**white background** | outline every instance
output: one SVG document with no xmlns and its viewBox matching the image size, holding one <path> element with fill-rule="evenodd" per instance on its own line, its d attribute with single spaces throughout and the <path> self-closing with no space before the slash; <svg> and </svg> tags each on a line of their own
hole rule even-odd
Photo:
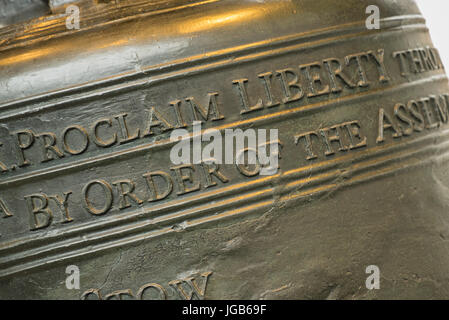
<svg viewBox="0 0 449 320">
<path fill-rule="evenodd" d="M 434 45 L 439 51 L 445 67 L 448 72 L 449 70 L 449 0 L 415 0 L 420 8 L 423 15 L 426 19 L 428 27 L 430 31 Z"/>
</svg>

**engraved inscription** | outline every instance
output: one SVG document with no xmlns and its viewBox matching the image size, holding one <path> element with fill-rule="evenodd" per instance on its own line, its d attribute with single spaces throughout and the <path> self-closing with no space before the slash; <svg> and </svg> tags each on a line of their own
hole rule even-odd
<svg viewBox="0 0 449 320">
<path fill-rule="evenodd" d="M 166 287 L 156 283 L 148 283 L 142 286 L 137 291 L 135 295 L 131 289 L 116 290 L 103 296 L 100 289 L 90 289 L 85 291 L 81 296 L 81 300 L 120 300 L 124 299 L 151 300 L 166 300 L 170 299 L 193 300 L 204 300 L 205 298 L 208 281 L 213 272 L 210 271 L 201 273 L 199 276 L 192 276 L 182 279 L 170 281 Z"/>
<path fill-rule="evenodd" d="M 429 95 L 431 96 L 411 100 L 405 103 L 396 103 L 390 112 L 387 108 L 381 107 L 378 110 L 376 144 L 381 144 L 388 140 L 387 135 L 393 139 L 410 136 L 416 133 L 422 132 L 424 129 L 431 130 L 448 123 L 449 107 L 449 94 L 444 94 L 440 95 Z M 343 153 L 368 146 L 368 138 L 362 130 L 362 124 L 360 120 L 354 120 L 302 133 L 295 135 L 294 140 L 296 145 L 300 145 L 304 153 L 306 160 L 314 160 L 318 158 L 333 156 L 337 153 Z M 321 154 L 316 151 L 321 149 Z"/>
<path fill-rule="evenodd" d="M 437 49 L 428 47 L 424 48 L 418 48 L 405 50 L 401 51 L 397 51 L 393 53 L 393 57 L 396 59 L 400 66 L 401 74 L 404 77 L 412 73 L 423 73 L 429 71 L 444 69 L 442 62 Z"/>
<path fill-rule="evenodd" d="M 311 102 L 315 99 L 363 89 L 388 84 L 391 80 L 386 63 L 385 49 L 377 49 L 349 54 L 341 57 L 329 57 L 303 64 L 260 72 L 250 77 L 233 79 L 227 92 L 214 90 L 197 95 L 187 94 L 176 99 L 169 99 L 166 105 L 155 105 L 147 100 L 138 113 L 122 112 L 106 117 L 93 118 L 86 123 L 69 123 L 60 130 L 51 131 L 32 128 L 22 128 L 0 136 L 0 148 L 8 148 L 13 156 L 3 157 L 0 153 L 0 174 L 11 174 L 49 163 L 54 163 L 74 156 L 78 157 L 88 152 L 93 152 L 97 149 L 117 148 L 123 145 L 146 139 L 152 139 L 175 129 L 192 127 L 195 121 L 200 121 L 209 125 L 220 123 L 231 115 L 229 109 L 242 115 L 254 115 L 267 109 L 274 113 L 278 108 L 302 101 Z M 436 50 L 432 48 L 417 50 L 422 60 L 421 66 L 430 70 L 442 67 Z M 405 69 L 410 57 L 409 51 L 397 51 L 394 55 Z M 228 103 L 230 101 L 241 101 L 238 110 L 229 107 Z M 266 94 L 254 94 L 262 91 Z"/>
<path fill-rule="evenodd" d="M 151 97 L 144 95 L 138 108 L 129 107 L 125 113 L 115 110 L 107 116 L 103 115 L 88 117 L 77 123 L 64 124 L 61 129 L 53 129 L 50 125 L 44 129 L 37 123 L 36 127 L 23 128 L 24 120 L 14 127 L 8 126 L 0 128 L 0 176 L 13 181 L 15 177 L 29 172 L 29 179 L 35 181 L 33 188 L 21 186 L 28 191 L 18 191 L 9 198 L 6 182 L 0 196 L 0 226 L 14 226 L 2 229 L 0 237 L 33 231 L 48 230 L 104 217 L 114 213 L 125 213 L 142 208 L 149 213 L 153 207 L 180 198 L 201 194 L 212 188 L 218 189 L 237 185 L 246 179 L 258 179 L 262 165 L 235 164 L 219 166 L 214 164 L 176 165 L 169 162 L 167 151 L 169 133 L 176 129 L 185 128 L 194 132 L 194 123 L 201 122 L 205 131 L 210 128 L 224 129 L 234 126 L 258 126 L 257 121 L 272 118 L 280 130 L 280 136 L 277 142 L 291 158 L 296 151 L 298 167 L 375 146 L 382 146 L 388 141 L 396 141 L 438 128 L 449 122 L 449 95 L 440 93 L 398 102 L 389 106 L 379 105 L 366 111 L 367 117 L 353 116 L 327 123 L 319 122 L 313 117 L 297 118 L 295 123 L 300 129 L 296 132 L 282 130 L 284 118 L 277 118 L 290 110 L 321 104 L 323 112 L 332 112 L 327 103 L 337 103 L 351 92 L 356 97 L 396 85 L 399 80 L 410 75 L 439 70 L 443 68 L 436 49 L 427 47 L 388 52 L 383 49 L 367 50 L 334 57 L 319 57 L 303 63 L 265 67 L 261 65 L 255 74 L 239 77 L 229 76 L 221 91 L 214 89 L 182 95 L 176 99 L 168 98 L 165 106 L 154 103 Z M 104 157 L 106 161 L 100 165 L 116 166 L 118 162 L 125 163 L 116 176 L 111 177 L 106 170 L 94 169 L 69 186 L 61 181 L 37 187 L 40 182 L 32 177 L 33 172 L 42 169 L 44 174 L 59 162 L 63 171 L 83 173 L 76 167 L 86 159 L 94 163 L 87 155 Z M 146 138 L 148 153 L 136 159 L 128 156 L 126 162 L 110 158 L 111 148 L 115 148 L 117 157 L 126 152 L 133 153 Z M 247 148 L 235 152 L 245 158 L 252 151 Z M 166 149 L 161 152 L 149 148 L 159 144 Z M 285 168 L 279 163 L 279 177 Z"/>
</svg>

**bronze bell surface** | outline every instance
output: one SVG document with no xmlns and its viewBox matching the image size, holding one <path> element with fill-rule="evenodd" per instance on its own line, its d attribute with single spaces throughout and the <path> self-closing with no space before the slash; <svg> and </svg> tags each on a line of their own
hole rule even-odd
<svg viewBox="0 0 449 320">
<path fill-rule="evenodd" d="M 421 14 L 413 0 L 263 0 L 168 0 L 62 1 L 34 1 L 35 11 L 0 10 L 0 260 L 0 299 L 414 299 L 449 298 L 449 163 L 449 86 L 439 52 L 433 45 Z M 204 157 L 213 149 L 213 158 Z"/>
</svg>

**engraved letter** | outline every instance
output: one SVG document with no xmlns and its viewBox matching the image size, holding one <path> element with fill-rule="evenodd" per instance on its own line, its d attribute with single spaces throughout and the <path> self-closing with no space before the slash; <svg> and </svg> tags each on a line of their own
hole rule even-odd
<svg viewBox="0 0 449 320">
<path fill-rule="evenodd" d="M 65 129 L 63 133 L 63 146 L 65 151 L 73 155 L 77 155 L 83 153 L 87 148 L 89 144 L 89 140 L 87 131 L 82 127 L 77 125 L 75 125 Z M 81 147 L 77 150 L 76 150 L 68 145 L 67 137 L 69 132 L 71 132 L 72 131 L 78 131 L 82 135 L 84 142 L 83 142 Z"/>
<path fill-rule="evenodd" d="M 287 68 L 288 69 L 278 70 L 277 72 L 280 79 L 284 94 L 283 102 L 284 104 L 290 102 L 296 101 L 301 99 L 304 95 L 304 91 L 299 83 L 299 76 L 293 69 Z M 292 95 L 291 89 L 296 87 L 297 93 L 294 95 Z M 288 78 L 288 74 L 293 75 L 293 80 L 289 81 Z"/>
<path fill-rule="evenodd" d="M 430 100 L 439 114 L 441 122 L 443 123 L 447 123 L 448 121 L 448 106 L 446 105 L 447 99 L 446 101 L 444 95 L 438 97 L 431 94 L 430 99 Z"/>
<path fill-rule="evenodd" d="M 116 298 L 116 300 L 122 300 L 122 296 L 124 296 L 135 297 L 130 289 L 125 289 L 127 290 L 118 290 L 106 295 L 104 298 L 106 300 L 111 300 L 114 298 Z"/>
<path fill-rule="evenodd" d="M 145 291 L 151 289 L 149 288 L 156 290 L 159 294 L 160 300 L 166 300 L 167 298 L 167 293 L 165 289 L 165 288 L 158 284 L 154 283 L 150 283 L 141 287 L 137 293 L 137 297 L 139 300 L 143 300 L 143 296 Z"/>
<path fill-rule="evenodd" d="M 177 180 L 179 189 L 180 191 L 176 194 L 181 195 L 200 190 L 200 184 L 198 181 L 194 183 L 193 173 L 195 172 L 195 167 L 192 165 L 181 165 L 179 166 L 170 168 L 170 170 L 174 171 L 176 175 Z M 185 184 L 185 180 L 194 185 L 190 188 L 187 188 Z M 184 169 L 188 172 L 185 176 L 183 173 L 183 168 Z"/>
<path fill-rule="evenodd" d="M 180 297 L 186 300 L 192 300 L 195 295 L 199 300 L 203 300 L 205 296 L 208 280 L 208 279 L 212 272 L 206 272 L 201 274 L 201 277 L 204 279 L 202 289 L 197 284 L 195 278 L 191 277 L 181 280 L 176 280 L 169 282 L 169 285 L 175 289 L 179 293 Z M 190 292 L 187 292 L 184 290 L 182 285 L 184 282 L 190 288 Z"/>
<path fill-rule="evenodd" d="M 31 231 L 41 229 L 48 227 L 52 223 L 53 215 L 51 211 L 48 207 L 48 197 L 44 194 L 34 194 L 24 197 L 27 203 L 28 208 L 30 213 L 30 220 L 29 218 L 30 223 Z M 42 217 L 42 219 L 38 219 L 38 215 Z M 40 201 L 37 205 L 35 200 Z"/>
<path fill-rule="evenodd" d="M 63 192 L 64 198 L 58 195 L 49 196 L 50 199 L 54 200 L 59 207 L 61 211 L 63 214 L 63 219 L 64 219 L 62 223 L 66 223 L 71 222 L 74 220 L 69 216 L 68 205 L 68 200 L 69 196 L 73 193 L 71 191 L 67 192 Z"/>
<path fill-rule="evenodd" d="M 4 163 L 0 161 L 0 167 L 1 171 L 0 172 L 6 172 L 8 169 Z M 0 146 L 4 146 L 3 145 L 0 141 Z"/>
<path fill-rule="evenodd" d="M 305 148 L 307 155 L 306 159 L 309 160 L 316 159 L 317 157 L 318 156 L 314 153 L 312 145 L 312 136 L 318 137 L 318 136 L 317 132 L 313 131 L 309 132 L 306 132 L 306 133 L 295 136 L 295 144 L 298 144 L 300 139 L 303 138 L 304 138 L 305 144 Z"/>
<path fill-rule="evenodd" d="M 131 206 L 131 205 L 128 200 L 128 198 L 132 200 L 134 202 L 139 205 L 143 203 L 143 200 L 139 199 L 133 192 L 135 188 L 135 187 L 134 183 L 130 180 L 126 179 L 127 180 L 124 180 L 113 182 L 113 185 L 117 186 L 117 188 L 119 192 L 120 198 L 120 202 L 119 209 L 122 210 Z M 126 185 L 126 189 L 125 191 L 125 187 Z"/>
<path fill-rule="evenodd" d="M 219 93 L 215 92 L 213 93 L 208 93 L 208 95 L 209 99 L 207 108 L 205 108 L 197 103 L 194 97 L 192 97 L 186 98 L 186 101 L 190 103 L 194 117 L 195 121 L 199 121 L 198 116 L 199 113 L 205 121 L 207 121 L 211 112 L 214 114 L 213 121 L 224 119 L 224 118 L 220 113 L 218 107 L 217 98 L 218 94 Z"/>
<path fill-rule="evenodd" d="M 173 183 L 171 178 L 170 175 L 162 171 L 155 171 L 157 172 L 152 172 L 144 174 L 143 177 L 146 178 L 146 181 L 149 188 L 150 194 L 150 199 L 147 201 L 151 202 L 158 201 L 164 199 L 172 192 L 173 188 Z M 159 193 L 156 187 L 156 185 L 153 179 L 153 177 L 155 177 L 158 176 L 165 180 L 166 186 L 165 191 L 160 194 Z"/>
<path fill-rule="evenodd" d="M 415 121 L 414 122 L 414 126 L 413 126 L 415 131 L 420 132 L 424 130 L 425 126 L 424 118 L 420 112 L 419 109 L 419 104 L 414 100 L 408 101 L 407 108 L 411 114 Z"/>
<path fill-rule="evenodd" d="M 182 115 L 180 111 L 180 106 L 181 102 L 180 100 L 176 100 L 171 102 L 170 103 L 170 104 L 174 109 L 178 125 L 175 127 L 178 129 L 187 127 L 187 125 L 183 119 Z"/>
<path fill-rule="evenodd" d="M 43 158 L 42 162 L 46 162 L 55 159 L 53 155 L 56 155 L 56 157 L 60 158 L 64 157 L 64 155 L 56 145 L 56 138 L 55 134 L 51 132 L 46 132 L 48 133 L 43 133 L 35 136 L 38 138 L 41 138 L 43 143 Z"/>
<path fill-rule="evenodd" d="M 421 56 L 419 52 L 419 50 L 415 49 L 413 50 L 408 50 L 407 52 L 409 57 L 409 61 L 410 61 L 413 68 L 412 68 L 414 73 L 422 73 L 426 71 L 424 63 Z"/>
<path fill-rule="evenodd" d="M 161 132 L 164 132 L 168 130 L 173 129 L 173 127 L 157 110 L 153 107 L 151 107 L 149 111 L 149 117 L 148 124 L 147 128 L 143 134 L 142 137 L 146 137 L 155 134 L 151 131 L 153 127 L 161 127 Z"/>
<path fill-rule="evenodd" d="M 21 163 L 17 166 L 21 167 L 25 166 L 30 165 L 30 161 L 25 158 L 24 151 L 25 150 L 31 147 L 34 141 L 34 133 L 30 130 L 26 130 L 14 133 L 16 137 L 17 145 L 18 149 L 17 150 L 17 154 Z M 22 136 L 27 136 L 26 141 L 23 141 Z"/>
<path fill-rule="evenodd" d="M 101 293 L 99 289 L 89 289 L 82 294 L 81 299 L 82 300 L 88 300 L 88 298 L 90 295 L 94 295 L 97 296 L 98 300 L 102 300 L 102 298 Z"/>
<path fill-rule="evenodd" d="M 435 62 L 428 53 L 429 48 L 425 49 L 424 48 L 420 48 L 419 50 L 418 48 L 422 60 L 425 65 L 426 69 L 431 70 L 437 70 L 438 68 L 438 67 L 435 63 Z"/>
<path fill-rule="evenodd" d="M 393 52 L 393 57 L 398 59 L 401 72 L 401 76 L 405 77 L 405 76 L 409 74 L 407 64 L 407 53 L 404 51 L 396 51 L 398 52 Z"/>
<path fill-rule="evenodd" d="M 97 216 L 102 215 L 109 211 L 112 206 L 113 200 L 113 195 L 111 186 L 107 182 L 103 180 L 95 180 L 90 182 L 83 188 L 84 204 L 85 209 L 90 213 Z M 98 209 L 93 206 L 91 202 L 88 198 L 88 194 L 91 188 L 94 184 L 100 185 L 104 193 L 105 199 L 105 203 L 102 208 Z"/>
<path fill-rule="evenodd" d="M 325 155 L 328 156 L 332 155 L 335 153 L 331 145 L 333 141 L 339 144 L 339 151 L 346 151 L 349 149 L 345 147 L 341 138 L 341 132 L 340 134 L 341 129 L 339 125 L 328 128 L 326 128 L 319 130 L 322 136 L 325 143 L 326 147 Z M 334 131 L 334 134 L 330 136 L 329 133 L 331 130 Z"/>
<path fill-rule="evenodd" d="M 384 62 L 384 53 L 385 53 L 384 49 L 379 49 L 377 52 L 377 56 L 375 52 L 370 51 L 369 53 L 376 63 L 378 69 L 379 75 L 379 81 L 384 83 L 389 81 L 390 79 L 386 71 L 386 68 Z"/>
<path fill-rule="evenodd" d="M 268 73 L 263 73 L 258 75 L 258 76 L 262 81 L 264 85 L 268 100 L 266 107 L 272 107 L 277 106 L 281 103 L 279 102 L 275 102 L 274 99 L 272 89 L 272 81 L 271 83 L 272 76 L 272 72 L 266 72 Z"/>
<path fill-rule="evenodd" d="M 433 122 L 432 118 L 433 114 L 430 108 L 429 107 L 430 98 L 423 98 L 418 101 L 421 103 L 421 104 L 424 115 L 424 116 L 427 121 L 426 129 L 431 129 L 436 128 L 440 125 L 439 124 L 438 122 Z"/>
<path fill-rule="evenodd" d="M 250 106 L 249 99 L 246 87 L 246 83 L 248 82 L 248 79 L 239 79 L 233 81 L 233 84 L 236 84 L 238 88 L 241 99 L 241 101 L 243 109 L 240 114 L 244 114 L 252 111 L 259 110 L 263 108 L 263 102 L 261 98 L 259 98 L 257 104 L 253 106 Z"/>
<path fill-rule="evenodd" d="M 7 207 L 3 200 L 1 198 L 0 201 L 0 213 L 2 213 L 4 214 L 3 218 L 5 218 L 12 217 L 13 215 Z"/>
<path fill-rule="evenodd" d="M 365 136 L 362 137 L 360 131 L 361 126 L 360 125 L 357 121 L 354 121 L 342 124 L 347 130 L 350 140 L 350 150 L 352 150 L 364 147 L 367 145 L 367 137 Z M 358 143 L 356 143 L 356 138 L 358 141 Z"/>
<path fill-rule="evenodd" d="M 339 59 L 335 58 L 331 58 L 329 59 L 323 61 L 323 62 L 329 75 L 331 85 L 333 94 L 334 93 L 338 93 L 342 91 L 342 89 L 337 82 L 337 77 L 347 86 L 350 88 L 355 88 L 356 86 L 343 72 L 343 68 L 342 64 Z"/>
<path fill-rule="evenodd" d="M 402 131 L 405 136 L 410 136 L 413 132 L 413 120 L 408 117 L 407 112 L 406 106 L 400 103 L 399 103 L 395 105 L 394 109 L 394 113 L 395 115 L 402 123 L 407 124 L 407 125 L 406 129 L 402 128 Z"/>
<path fill-rule="evenodd" d="M 120 144 L 122 144 L 133 141 L 134 140 L 138 138 L 139 136 L 140 129 L 137 129 L 135 133 L 130 136 L 128 128 L 126 121 L 127 113 L 123 113 L 114 117 L 118 122 L 120 127 L 120 129 L 122 138 L 118 140 Z"/>
<path fill-rule="evenodd" d="M 362 62 L 362 58 L 365 58 L 367 61 L 369 57 L 369 52 L 363 52 L 361 53 L 349 55 L 345 57 L 346 65 L 350 65 L 352 61 L 356 62 L 358 74 L 360 78 L 358 85 L 360 87 L 368 87 L 370 82 L 368 81 L 365 69 Z"/>
<path fill-rule="evenodd" d="M 381 143 L 384 142 L 384 130 L 385 130 L 389 129 L 394 131 L 393 137 L 398 138 L 402 136 L 402 134 L 396 123 L 395 123 L 385 111 L 383 108 L 379 108 L 378 136 L 376 140 L 377 143 Z"/>
<path fill-rule="evenodd" d="M 108 127 L 112 127 L 112 120 L 108 118 L 104 119 L 102 119 L 96 122 L 93 127 L 93 132 L 94 142 L 97 146 L 105 148 L 111 146 L 117 142 L 117 135 L 115 132 L 113 135 L 110 139 L 106 141 L 99 137 L 98 132 L 99 127 L 103 125 L 104 124 L 108 126 Z"/>
<path fill-rule="evenodd" d="M 328 84 L 324 85 L 323 82 L 321 72 L 321 65 L 317 62 L 305 65 L 301 65 L 300 68 L 304 73 L 309 85 L 309 90 L 308 97 L 314 97 L 324 95 L 330 93 L 330 87 Z M 322 89 L 317 88 L 318 84 Z M 315 68 L 316 72 L 313 72 Z"/>
<path fill-rule="evenodd" d="M 212 163 L 204 163 L 203 162 L 202 167 L 204 171 L 206 179 L 206 183 L 205 188 L 209 188 L 218 184 L 216 182 L 212 180 L 212 176 L 214 176 L 220 180 L 221 182 L 226 183 L 230 180 L 220 172 L 219 173 L 219 168 L 218 164 Z"/>
</svg>

